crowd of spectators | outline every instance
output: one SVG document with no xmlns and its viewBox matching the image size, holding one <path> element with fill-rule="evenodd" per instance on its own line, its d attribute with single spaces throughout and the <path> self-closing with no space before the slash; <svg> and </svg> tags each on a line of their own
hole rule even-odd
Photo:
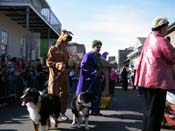
<svg viewBox="0 0 175 131">
<path fill-rule="evenodd" d="M 44 85 L 48 78 L 48 72 L 47 67 L 42 64 L 41 63 L 40 59 L 33 60 L 29 61 L 27 61 L 23 58 L 18 58 L 14 57 L 10 59 L 3 56 L 1 56 L 0 63 L 0 98 L 5 97 L 20 95 L 22 95 L 21 94 L 25 88 L 30 87 L 36 88 L 40 90 L 42 90 L 46 87 Z"/>
</svg>

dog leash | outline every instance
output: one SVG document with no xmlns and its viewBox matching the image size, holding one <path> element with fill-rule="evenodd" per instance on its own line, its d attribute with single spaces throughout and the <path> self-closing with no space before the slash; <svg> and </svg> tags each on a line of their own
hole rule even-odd
<svg viewBox="0 0 175 131">
<path fill-rule="evenodd" d="M 60 72 L 59 71 L 57 75 L 54 80 L 54 81 L 58 79 L 63 72 L 65 71 L 65 66 Z"/>
</svg>

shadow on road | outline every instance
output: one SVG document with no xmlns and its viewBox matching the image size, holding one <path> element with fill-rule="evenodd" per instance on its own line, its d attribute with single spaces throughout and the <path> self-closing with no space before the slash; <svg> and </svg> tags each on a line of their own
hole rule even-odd
<svg viewBox="0 0 175 131">
<path fill-rule="evenodd" d="M 28 114 L 28 113 L 25 107 L 24 108 L 20 106 L 17 104 L 11 104 L 1 109 L 0 112 L 1 119 L 0 120 L 0 124 L 22 124 L 22 122 L 23 122 L 27 119 L 29 118 L 25 115 L 27 114 Z M 9 130 L 11 129 L 7 130 L 7 129 L 4 131 L 15 131 L 13 130 Z M 3 131 L 1 128 L 0 131 Z M 13 112 L 12 110 L 13 108 Z"/>
<path fill-rule="evenodd" d="M 127 91 L 123 91 L 119 86 L 115 91 L 115 96 L 111 98 L 110 104 L 108 109 L 106 110 L 102 110 L 103 115 L 105 116 L 90 116 L 89 125 L 90 131 L 141 131 L 142 124 L 142 120 L 144 103 L 143 96 L 137 96 L 137 90 L 134 90 L 130 89 Z M 33 130 L 33 126 L 31 121 L 29 118 L 28 113 L 26 107 L 22 107 L 18 104 L 14 103 L 2 108 L 0 108 L 0 131 L 29 131 Z M 70 102 L 69 104 L 67 114 L 70 120 L 64 122 L 60 122 L 58 125 L 59 129 L 51 129 L 48 131 L 85 131 L 85 129 L 84 124 L 81 124 L 81 128 L 77 129 L 74 125 L 71 124 L 72 120 L 72 114 L 70 108 Z M 173 131 L 170 129 L 161 129 L 161 131 Z M 72 95 L 71 97 L 70 95 L 70 101 L 71 99 Z"/>
</svg>

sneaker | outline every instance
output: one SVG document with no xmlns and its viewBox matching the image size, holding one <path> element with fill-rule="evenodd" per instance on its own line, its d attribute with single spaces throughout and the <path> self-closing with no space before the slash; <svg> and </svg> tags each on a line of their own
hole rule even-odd
<svg viewBox="0 0 175 131">
<path fill-rule="evenodd" d="M 68 120 L 68 118 L 65 114 L 61 114 L 59 118 L 59 121 L 64 121 Z"/>
</svg>

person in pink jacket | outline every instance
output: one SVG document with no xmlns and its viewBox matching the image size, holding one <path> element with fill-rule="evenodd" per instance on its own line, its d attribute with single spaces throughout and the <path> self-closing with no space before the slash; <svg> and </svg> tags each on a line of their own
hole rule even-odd
<svg viewBox="0 0 175 131">
<path fill-rule="evenodd" d="M 145 102 L 145 110 L 143 118 L 143 124 L 142 131 L 160 131 L 162 119 L 163 119 L 164 110 L 167 90 L 174 90 L 175 88 L 175 80 L 173 72 L 173 66 L 175 63 L 175 50 L 168 40 L 165 37 L 167 33 L 168 29 L 168 25 L 169 23 L 167 19 L 168 18 L 160 17 L 155 17 L 151 24 L 152 31 L 149 35 L 145 41 L 139 60 L 138 66 L 137 67 L 135 79 L 134 84 L 137 86 L 143 87 L 143 91 Z"/>
</svg>

